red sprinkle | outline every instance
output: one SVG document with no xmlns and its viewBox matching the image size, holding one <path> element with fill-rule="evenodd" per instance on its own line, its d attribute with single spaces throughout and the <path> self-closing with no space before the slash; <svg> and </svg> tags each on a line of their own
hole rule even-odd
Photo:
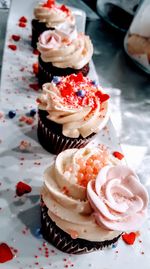
<svg viewBox="0 0 150 269">
<path fill-rule="evenodd" d="M 81 72 L 76 75 L 72 74 L 71 76 L 70 74 L 70 80 L 73 80 L 75 82 L 82 82 L 83 80 L 83 74 Z"/>
<path fill-rule="evenodd" d="M 119 159 L 120 160 L 121 160 L 125 157 L 124 156 L 122 153 L 115 151 L 114 153 L 113 151 L 113 156 Z"/>
<path fill-rule="evenodd" d="M 122 238 L 125 243 L 129 245 L 133 245 L 135 241 L 136 237 L 136 234 L 133 232 L 132 232 L 128 234 L 126 233 L 122 235 Z"/>
<path fill-rule="evenodd" d="M 71 95 L 73 92 L 72 86 L 68 83 L 66 83 L 64 87 L 60 90 L 61 92 L 62 97 L 65 97 Z"/>
<path fill-rule="evenodd" d="M 40 104 L 42 103 L 40 99 L 38 98 L 37 97 L 36 101 L 39 105 Z"/>
<path fill-rule="evenodd" d="M 33 72 L 36 76 L 38 74 L 39 68 L 38 63 L 34 63 L 32 66 L 33 70 Z"/>
<path fill-rule="evenodd" d="M 18 46 L 11 44 L 7 46 L 9 47 L 9 48 L 14 51 L 18 48 L 16 47 Z"/>
<path fill-rule="evenodd" d="M 69 13 L 69 9 L 64 5 L 63 4 L 60 8 L 62 11 L 67 13 L 68 14 Z"/>
<path fill-rule="evenodd" d="M 18 35 L 13 35 L 11 36 L 13 40 L 17 42 L 18 41 L 19 41 L 21 37 Z"/>
<path fill-rule="evenodd" d="M 34 49 L 33 52 L 34 55 L 39 55 L 39 51 L 36 49 Z"/>
<path fill-rule="evenodd" d="M 25 123 L 29 125 L 32 125 L 34 121 L 34 119 L 30 117 L 26 117 Z"/>
<path fill-rule="evenodd" d="M 1 243 L 0 246 L 0 263 L 4 263 L 13 259 L 13 254 L 10 248 L 7 244 L 3 243 Z"/>
<path fill-rule="evenodd" d="M 29 186 L 29 185 L 25 183 L 20 181 L 20 182 L 17 183 L 16 188 L 16 193 L 18 196 L 22 196 L 26 193 L 30 193 L 32 190 L 31 186 Z"/>
<path fill-rule="evenodd" d="M 97 95 L 100 99 L 101 103 L 106 101 L 111 97 L 107 94 L 103 94 L 101 91 L 97 91 L 96 93 L 96 97 Z"/>
<path fill-rule="evenodd" d="M 20 16 L 19 22 L 27 23 L 27 18 L 23 16 L 21 18 Z"/>
<path fill-rule="evenodd" d="M 26 27 L 26 23 L 22 22 L 19 22 L 18 26 L 19 24 L 19 27 L 25 28 Z"/>
<path fill-rule="evenodd" d="M 47 2 L 43 4 L 43 7 L 51 8 L 52 7 L 55 5 L 55 0 L 47 0 Z"/>
<path fill-rule="evenodd" d="M 29 84 L 29 87 L 36 91 L 40 90 L 39 89 L 39 84 Z"/>
</svg>

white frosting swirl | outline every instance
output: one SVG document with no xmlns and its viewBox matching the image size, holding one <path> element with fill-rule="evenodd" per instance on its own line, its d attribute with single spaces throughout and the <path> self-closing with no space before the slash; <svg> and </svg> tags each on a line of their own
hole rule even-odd
<svg viewBox="0 0 150 269">
<path fill-rule="evenodd" d="M 41 34 L 37 47 L 41 54 L 41 57 L 43 61 L 48 63 L 48 62 L 52 63 L 52 65 L 57 67 L 60 68 L 65 68 L 69 67 L 75 69 L 80 69 L 84 67 L 91 59 L 93 52 L 93 46 L 89 37 L 81 33 L 76 36 L 76 32 L 73 31 L 72 34 L 67 35 L 64 30 L 58 29 L 60 30 L 51 31 L 47 31 Z M 55 39 L 55 43 L 57 43 L 56 47 L 52 39 Z"/>
<path fill-rule="evenodd" d="M 85 239 L 92 241 L 97 241 L 110 240 L 119 235 L 121 233 L 112 231 L 107 231 L 96 224 L 94 218 L 92 209 L 87 199 L 86 191 L 86 187 L 79 184 L 78 172 L 80 171 L 80 166 L 78 162 L 81 158 L 85 164 L 89 164 L 87 163 L 95 156 L 99 156 L 99 167 L 116 162 L 116 160 L 113 156 L 108 153 L 105 147 L 91 149 L 90 148 L 86 148 L 78 150 L 76 149 L 70 149 L 63 152 L 58 155 L 54 164 L 49 168 L 45 171 L 44 178 L 44 186 L 41 192 L 42 198 L 48 209 L 48 213 L 50 217 L 56 224 L 56 225 L 69 234 L 76 233 L 77 237 Z M 87 182 L 89 180 L 87 177 Z"/>
<path fill-rule="evenodd" d="M 130 230 L 130 231 L 138 229 L 144 221 L 147 215 L 148 199 L 148 194 L 144 186 L 140 182 L 136 174 L 130 169 L 126 166 L 120 166 L 122 165 L 113 167 L 111 166 L 106 166 L 101 169 L 95 181 L 91 181 L 88 183 L 87 192 L 88 198 L 91 205 L 95 212 L 95 217 L 98 224 L 102 227 L 109 230 L 126 231 Z"/>
<path fill-rule="evenodd" d="M 106 124 L 109 118 L 108 101 L 101 100 L 101 96 L 105 96 L 109 98 L 109 95 L 103 94 L 100 88 L 94 85 L 92 85 L 92 81 L 87 78 L 83 77 L 82 74 L 77 75 L 73 75 L 61 78 L 60 84 L 51 83 L 47 83 L 43 85 L 43 91 L 39 99 L 39 109 L 47 111 L 49 115 L 46 117 L 50 120 L 62 125 L 62 132 L 64 136 L 72 138 L 76 138 L 81 135 L 83 138 L 87 137 L 93 133 L 99 132 Z M 77 96 L 78 90 L 85 93 L 84 97 Z M 77 82 L 75 81 L 80 75 L 81 81 Z"/>
<path fill-rule="evenodd" d="M 47 27 L 50 28 L 48 27 L 56 28 L 61 26 L 59 25 L 65 25 L 63 24 L 70 26 L 70 25 L 75 26 L 75 18 L 71 10 L 67 7 L 64 8 L 67 10 L 63 10 L 60 5 L 53 5 L 50 7 L 46 7 L 45 5 L 41 4 L 39 4 L 34 10 L 34 14 L 35 18 L 41 22 L 45 22 Z"/>
</svg>

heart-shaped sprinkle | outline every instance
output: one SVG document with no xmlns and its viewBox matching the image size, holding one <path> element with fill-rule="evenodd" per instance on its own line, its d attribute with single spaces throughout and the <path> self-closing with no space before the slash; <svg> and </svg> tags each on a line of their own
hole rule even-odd
<svg viewBox="0 0 150 269">
<path fill-rule="evenodd" d="M 100 99 L 101 103 L 106 101 L 111 97 L 107 94 L 103 94 L 101 91 L 97 91 L 96 94 L 96 96 Z"/>
<path fill-rule="evenodd" d="M 18 25 L 19 27 L 24 28 L 26 27 L 26 23 L 25 23 L 21 21 L 20 21 Z"/>
<path fill-rule="evenodd" d="M 62 11 L 67 13 L 68 14 L 69 13 L 69 9 L 64 5 L 63 4 L 60 8 Z"/>
<path fill-rule="evenodd" d="M 21 37 L 18 35 L 13 35 L 11 36 L 13 40 L 17 42 L 18 41 L 19 41 Z"/>
<path fill-rule="evenodd" d="M 71 95 L 73 92 L 72 86 L 68 83 L 66 83 L 64 87 L 60 90 L 61 92 L 62 97 L 65 97 Z"/>
<path fill-rule="evenodd" d="M 114 153 L 113 151 L 113 156 L 119 159 L 120 160 L 121 160 L 125 157 L 124 156 L 122 153 L 115 151 Z"/>
<path fill-rule="evenodd" d="M 20 17 L 19 22 L 27 23 L 27 18 L 25 16 L 21 16 L 23 17 Z"/>
<path fill-rule="evenodd" d="M 16 47 L 18 46 L 12 44 L 8 45 L 8 47 L 9 48 L 14 51 L 18 48 Z"/>
<path fill-rule="evenodd" d="M 20 181 L 20 182 L 17 183 L 16 188 L 16 194 L 19 196 L 21 196 L 27 193 L 30 193 L 32 190 L 31 186 L 29 186 L 29 185 L 25 183 Z"/>
<path fill-rule="evenodd" d="M 55 4 L 55 0 L 48 0 L 47 2 L 43 4 L 43 7 L 50 8 L 54 6 Z"/>
<path fill-rule="evenodd" d="M 3 243 L 1 243 L 0 246 L 0 263 L 4 263 L 8 261 L 13 259 L 13 254 L 10 248 L 7 244 Z"/>
<path fill-rule="evenodd" d="M 135 241 L 136 237 L 136 233 L 132 232 L 128 234 L 126 233 L 122 235 L 122 238 L 125 243 L 129 245 L 133 245 Z"/>
<path fill-rule="evenodd" d="M 29 87 L 35 91 L 38 91 L 39 89 L 39 84 L 35 83 L 36 84 L 29 84 Z"/>
</svg>

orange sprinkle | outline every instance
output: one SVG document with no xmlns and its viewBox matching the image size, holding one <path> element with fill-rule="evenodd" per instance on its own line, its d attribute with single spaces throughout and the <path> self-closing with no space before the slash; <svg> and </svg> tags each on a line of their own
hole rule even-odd
<svg viewBox="0 0 150 269">
<path fill-rule="evenodd" d="M 34 63 L 32 66 L 33 70 L 33 72 L 36 76 L 38 74 L 39 70 L 39 68 L 38 63 Z"/>
<path fill-rule="evenodd" d="M 77 231 L 70 229 L 68 229 L 68 233 L 69 233 L 72 239 L 77 239 L 79 235 Z"/>
</svg>

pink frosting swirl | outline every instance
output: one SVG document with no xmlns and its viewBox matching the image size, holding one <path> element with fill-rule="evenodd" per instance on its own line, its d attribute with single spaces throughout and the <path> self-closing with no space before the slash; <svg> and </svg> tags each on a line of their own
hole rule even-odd
<svg viewBox="0 0 150 269">
<path fill-rule="evenodd" d="M 57 34 L 57 32 L 50 30 L 48 30 L 44 32 L 43 31 L 42 35 L 40 35 L 39 39 L 41 48 L 44 50 L 56 48 L 59 48 L 61 44 L 61 36 Z"/>
<path fill-rule="evenodd" d="M 148 198 L 148 194 L 144 186 L 140 182 L 136 174 L 129 168 L 126 166 L 120 165 L 118 166 L 106 166 L 101 169 L 95 181 L 89 181 L 87 188 L 87 195 L 92 208 L 94 209 L 94 215 L 98 224 L 108 230 L 125 231 L 130 230 L 134 230 L 138 229 L 145 219 L 147 214 Z"/>
</svg>

